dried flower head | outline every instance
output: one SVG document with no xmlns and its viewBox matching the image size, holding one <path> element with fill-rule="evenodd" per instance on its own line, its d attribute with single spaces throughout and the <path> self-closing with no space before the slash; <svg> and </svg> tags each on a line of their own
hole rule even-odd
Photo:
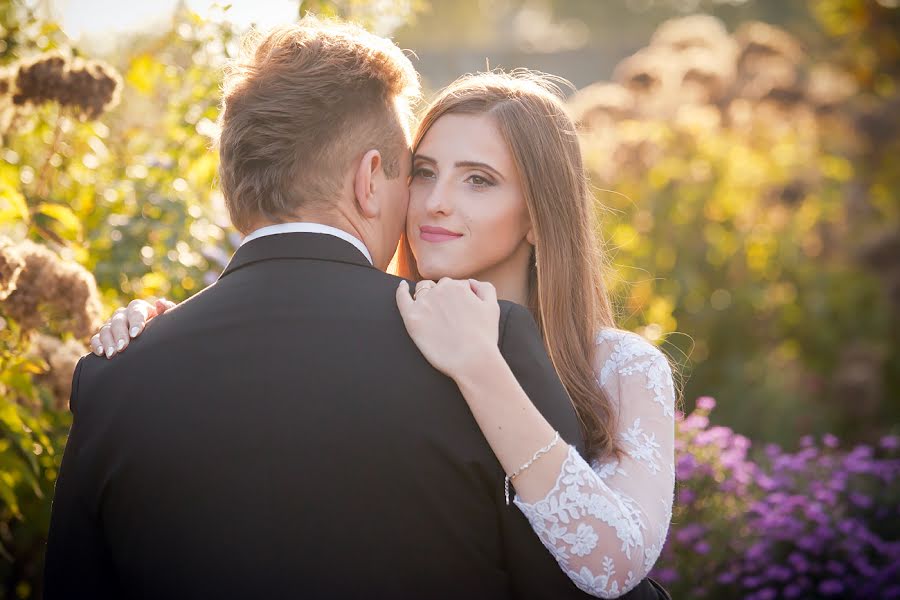
<svg viewBox="0 0 900 600">
<path fill-rule="evenodd" d="M 734 83 L 736 76 L 736 65 L 733 58 L 713 50 L 699 47 L 684 51 L 680 56 L 682 72 L 679 94 L 684 102 L 697 103 L 716 103 L 724 99 Z"/>
<path fill-rule="evenodd" d="M 804 59 L 805 55 L 799 41 L 786 31 L 782 29 L 763 22 L 748 22 L 739 27 L 733 36 L 739 47 L 739 55 L 738 62 L 740 68 L 746 62 L 760 57 L 764 58 L 775 57 L 784 59 L 794 65 L 800 64 Z"/>
<path fill-rule="evenodd" d="M 47 53 L 19 64 L 16 71 L 13 103 L 18 106 L 35 106 L 48 102 L 58 102 L 61 106 L 71 108 L 84 119 L 95 119 L 118 102 L 118 95 L 121 88 L 121 78 L 111 66 L 97 61 L 87 61 L 78 58 L 70 59 L 58 53 Z"/>
<path fill-rule="evenodd" d="M 639 51 L 619 63 L 615 70 L 614 79 L 630 90 L 637 94 L 652 94 L 661 91 L 664 87 L 671 69 L 671 57 L 647 48 Z"/>
<path fill-rule="evenodd" d="M 0 101 L 9 94 L 12 88 L 11 74 L 5 69 L 0 69 Z"/>
<path fill-rule="evenodd" d="M 719 51 L 734 47 L 734 42 L 729 35 L 723 22 L 718 18 L 708 15 L 694 15 L 686 17 L 668 20 L 658 27 L 651 38 L 650 45 L 659 46 L 666 46 L 678 51 L 682 51 L 692 48 L 702 48 Z"/>
<path fill-rule="evenodd" d="M 24 265 L 18 277 L 15 290 L 11 292 L 2 305 L 3 313 L 14 319 L 25 329 L 36 329 L 53 319 L 55 328 L 61 331 L 69 331 L 79 338 L 86 338 L 99 326 L 102 307 L 95 280 L 91 274 L 76 263 L 64 260 L 47 248 L 29 241 L 25 241 L 14 247 L 24 261 Z"/>
<path fill-rule="evenodd" d="M 25 261 L 12 242 L 9 238 L 2 237 L 0 240 L 0 300 L 5 300 L 16 288 L 17 281 L 20 274 L 25 265 Z"/>
<path fill-rule="evenodd" d="M 652 46 L 643 49 L 620 62 L 614 70 L 614 80 L 632 93 L 635 99 L 636 112 L 639 116 L 654 117 L 667 117 L 671 114 L 678 102 L 677 93 L 682 72 L 680 59 L 664 49 Z"/>
<path fill-rule="evenodd" d="M 73 340 L 64 341 L 56 337 L 38 333 L 32 337 L 32 351 L 49 365 L 49 370 L 38 377 L 39 381 L 48 384 L 53 393 L 55 402 L 53 407 L 57 410 L 68 410 L 68 404 L 71 393 L 72 376 L 77 362 L 86 352 L 86 348 L 78 342 Z"/>
<path fill-rule="evenodd" d="M 832 108 L 853 96 L 858 90 L 857 84 L 853 77 L 848 73 L 826 64 L 821 64 L 813 66 L 809 73 L 806 95 L 813 103 L 820 107 Z"/>
<path fill-rule="evenodd" d="M 745 61 L 739 66 L 737 87 L 735 91 L 737 96 L 753 99 L 761 99 L 770 94 L 773 90 L 794 91 L 802 95 L 799 71 L 796 65 L 783 57 L 777 56 L 756 56 Z"/>
<path fill-rule="evenodd" d="M 55 100 L 58 90 L 63 84 L 66 65 L 66 60 L 62 55 L 54 53 L 37 56 L 30 60 L 20 63 L 16 72 L 13 102 L 17 105 L 22 106 L 28 104 L 36 105 Z"/>
<path fill-rule="evenodd" d="M 580 90 L 570 99 L 569 104 L 573 117 L 580 126 L 588 130 L 601 128 L 631 117 L 634 109 L 635 101 L 633 94 L 628 90 L 620 85 L 612 83 L 596 83 Z"/>
</svg>

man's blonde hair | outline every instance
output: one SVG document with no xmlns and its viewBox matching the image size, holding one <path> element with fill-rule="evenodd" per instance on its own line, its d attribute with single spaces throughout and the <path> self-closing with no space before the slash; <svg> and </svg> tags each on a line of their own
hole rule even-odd
<svg viewBox="0 0 900 600">
<path fill-rule="evenodd" d="M 275 28 L 265 34 L 253 33 L 245 41 L 243 54 L 226 71 L 218 142 L 220 157 L 220 179 L 226 205 L 236 228 L 246 234 L 258 220 L 286 221 L 300 209 L 323 206 L 335 200 L 348 169 L 370 149 L 379 149 L 388 178 L 399 176 L 401 158 L 408 145 L 412 102 L 420 93 L 418 77 L 408 57 L 391 41 L 372 34 L 353 24 L 308 16 L 297 23 Z"/>
</svg>

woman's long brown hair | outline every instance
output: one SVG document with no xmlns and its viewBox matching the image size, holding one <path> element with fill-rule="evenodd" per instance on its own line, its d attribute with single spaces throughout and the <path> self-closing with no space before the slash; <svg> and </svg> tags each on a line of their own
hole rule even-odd
<svg viewBox="0 0 900 600">
<path fill-rule="evenodd" d="M 614 326 L 614 314 L 603 281 L 604 264 L 598 243 L 593 202 L 585 174 L 575 125 L 565 110 L 560 90 L 549 76 L 525 71 L 515 71 L 511 73 L 491 72 L 464 76 L 441 91 L 427 109 L 418 127 L 413 146 L 415 151 L 431 126 L 442 116 L 448 114 L 487 114 L 493 117 L 514 158 L 536 240 L 529 276 L 528 305 L 539 327 L 548 353 L 580 419 L 589 455 L 598 457 L 617 456 L 622 452 L 615 438 L 616 415 L 614 406 L 598 383 L 594 367 L 597 335 L 601 328 Z M 420 279 L 408 241 L 404 236 L 395 261 L 398 274 L 413 279 Z"/>
</svg>

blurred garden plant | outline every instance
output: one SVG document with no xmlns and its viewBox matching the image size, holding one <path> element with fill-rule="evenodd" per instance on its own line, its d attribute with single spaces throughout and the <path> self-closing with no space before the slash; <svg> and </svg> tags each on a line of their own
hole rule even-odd
<svg viewBox="0 0 900 600">
<path fill-rule="evenodd" d="M 693 413 L 679 420 L 677 438 L 677 497 L 669 539 L 652 575 L 665 584 L 676 598 L 744 599 L 761 600 L 824 598 L 864 600 L 900 598 L 900 437 L 886 436 L 876 445 L 859 445 L 850 450 L 841 450 L 836 436 L 805 437 L 798 452 L 787 452 L 774 443 L 754 452 L 749 440 L 727 428 L 708 424 L 715 401 L 701 396 Z"/>
<path fill-rule="evenodd" d="M 808 4 L 820 28 L 819 47 L 809 48 L 785 30 L 760 22 L 746 22 L 731 33 L 712 16 L 696 15 L 662 23 L 646 47 L 618 64 L 613 79 L 586 87 L 571 99 L 571 109 L 581 125 L 583 146 L 604 215 L 603 233 L 616 266 L 609 279 L 625 318 L 624 325 L 664 344 L 671 355 L 688 356 L 686 398 L 710 394 L 725 399 L 718 418 L 754 439 L 789 443 L 807 432 L 832 432 L 859 442 L 890 431 L 900 413 L 900 251 L 900 81 L 900 8 L 872 0 L 813 0 Z"/>
</svg>

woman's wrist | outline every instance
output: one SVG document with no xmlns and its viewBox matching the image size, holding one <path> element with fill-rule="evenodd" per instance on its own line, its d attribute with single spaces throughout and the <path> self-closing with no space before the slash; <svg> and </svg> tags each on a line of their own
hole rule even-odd
<svg viewBox="0 0 900 600">
<path fill-rule="evenodd" d="M 509 368 L 498 347 L 493 346 L 480 350 L 470 350 L 467 357 L 450 376 L 463 391 L 484 382 L 496 377 L 502 368 Z"/>
</svg>

